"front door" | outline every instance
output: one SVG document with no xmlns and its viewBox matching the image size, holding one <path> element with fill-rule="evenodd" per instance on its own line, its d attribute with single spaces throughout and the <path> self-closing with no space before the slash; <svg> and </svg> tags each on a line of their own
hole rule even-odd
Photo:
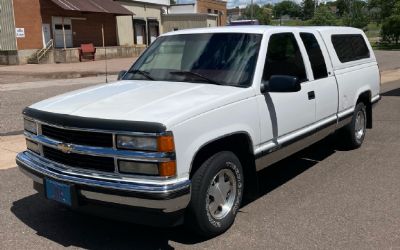
<svg viewBox="0 0 400 250">
<path fill-rule="evenodd" d="M 269 131 L 262 131 L 264 142 L 272 141 L 276 144 L 282 144 L 288 142 L 296 137 L 306 133 L 307 127 L 310 127 L 315 121 L 316 103 L 313 97 L 314 91 L 314 86 L 313 82 L 308 80 L 307 72 L 302 53 L 297 39 L 294 33 L 280 33 L 272 34 L 269 40 L 266 59 L 263 74 L 263 82 L 267 84 L 272 75 L 284 75 L 297 77 L 301 84 L 301 91 L 292 93 L 272 93 L 268 92 L 264 94 L 264 99 L 261 104 L 262 109 L 270 115 L 265 120 L 272 123 L 264 127 Z"/>
<path fill-rule="evenodd" d="M 42 26 L 43 42 L 43 47 L 47 47 L 46 46 L 49 42 L 51 39 L 51 31 L 50 24 L 46 23 L 43 23 Z"/>
<path fill-rule="evenodd" d="M 73 47 L 73 42 L 72 25 L 71 18 L 63 17 L 52 17 L 53 32 L 54 36 L 55 43 L 55 47 L 60 48 L 68 47 L 67 48 Z"/>
</svg>

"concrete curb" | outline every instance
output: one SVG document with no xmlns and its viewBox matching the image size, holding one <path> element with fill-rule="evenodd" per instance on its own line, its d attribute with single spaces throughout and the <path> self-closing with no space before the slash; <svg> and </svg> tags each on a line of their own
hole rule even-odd
<svg viewBox="0 0 400 250">
<path fill-rule="evenodd" d="M 26 148 L 24 136 L 22 135 L 15 135 L 11 136 L 0 136 L 0 170 L 5 169 L 11 168 L 16 166 L 15 161 L 16 154 L 22 151 Z"/>
<path fill-rule="evenodd" d="M 381 83 L 383 84 L 391 82 L 400 80 L 400 69 L 396 69 L 394 70 L 390 70 L 381 72 Z"/>
</svg>

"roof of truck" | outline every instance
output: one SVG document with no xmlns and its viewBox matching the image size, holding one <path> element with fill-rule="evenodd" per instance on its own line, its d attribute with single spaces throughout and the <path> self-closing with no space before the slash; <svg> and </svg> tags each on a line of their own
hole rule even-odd
<svg viewBox="0 0 400 250">
<path fill-rule="evenodd" d="M 261 34 L 270 31 L 290 32 L 297 31 L 318 31 L 324 33 L 324 32 L 339 33 L 341 32 L 346 33 L 354 33 L 358 34 L 363 32 L 362 30 L 350 27 L 334 26 L 279 26 L 257 25 L 245 25 L 241 26 L 230 26 L 214 27 L 202 28 L 188 29 L 169 32 L 164 34 L 165 35 L 183 34 L 202 33 L 226 33 L 230 32 L 239 33 L 257 33 Z"/>
</svg>

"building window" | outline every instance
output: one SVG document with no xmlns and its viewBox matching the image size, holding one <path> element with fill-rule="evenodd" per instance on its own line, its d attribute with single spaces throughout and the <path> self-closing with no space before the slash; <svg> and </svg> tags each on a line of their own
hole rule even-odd
<svg viewBox="0 0 400 250">
<path fill-rule="evenodd" d="M 211 9 L 207 9 L 207 12 L 210 13 L 213 11 Z"/>
<path fill-rule="evenodd" d="M 218 10 L 214 10 L 214 14 L 218 14 Z"/>
<path fill-rule="evenodd" d="M 134 43 L 136 44 L 143 45 L 147 44 L 147 36 L 146 21 L 138 19 L 134 19 L 133 21 L 134 33 Z"/>
</svg>

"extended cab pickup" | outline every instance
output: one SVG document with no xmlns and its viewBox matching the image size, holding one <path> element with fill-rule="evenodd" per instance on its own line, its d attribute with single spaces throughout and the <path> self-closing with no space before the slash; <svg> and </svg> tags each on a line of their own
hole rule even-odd
<svg viewBox="0 0 400 250">
<path fill-rule="evenodd" d="M 138 59 L 128 71 L 121 71 L 118 82 L 91 87 L 62 95 L 32 105 L 23 111 L 27 150 L 18 154 L 16 161 L 22 171 L 33 179 L 35 188 L 49 199 L 57 201 L 75 209 L 112 216 L 127 214 L 130 219 L 138 223 L 158 225 L 175 225 L 185 222 L 203 235 L 210 236 L 222 233 L 232 225 L 244 195 L 254 193 L 258 171 L 310 145 L 339 130 L 345 144 L 350 148 L 359 148 L 365 137 L 367 128 L 372 128 L 372 106 L 380 100 L 380 74 L 373 51 L 364 33 L 359 29 L 340 27 L 290 27 L 244 26 L 185 30 L 161 35 Z"/>
</svg>

